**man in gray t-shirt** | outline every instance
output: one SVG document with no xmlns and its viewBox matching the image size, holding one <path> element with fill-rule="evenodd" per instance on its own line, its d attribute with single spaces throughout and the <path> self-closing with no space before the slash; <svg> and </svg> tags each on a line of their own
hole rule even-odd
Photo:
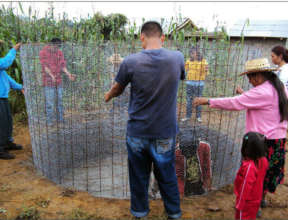
<svg viewBox="0 0 288 220">
<path fill-rule="evenodd" d="M 177 103 L 177 95 L 179 80 L 185 78 L 184 55 L 178 51 L 172 51 L 162 48 L 164 37 L 161 26 L 156 22 L 147 22 L 142 26 L 141 33 L 141 38 L 143 50 L 139 53 L 133 54 L 125 58 L 121 65 L 118 73 L 115 79 L 115 83 L 109 92 L 105 94 L 105 101 L 107 102 L 122 93 L 127 85 L 131 82 L 131 91 L 129 107 L 129 119 L 127 127 L 127 142 L 130 186 L 131 196 L 131 213 L 137 217 L 145 217 L 149 212 L 148 193 L 149 179 L 152 162 L 154 166 L 154 173 L 159 185 L 161 195 L 169 218 L 179 218 L 181 215 L 179 193 L 177 185 L 177 180 L 175 172 L 175 138 L 178 131 L 176 111 Z"/>
</svg>

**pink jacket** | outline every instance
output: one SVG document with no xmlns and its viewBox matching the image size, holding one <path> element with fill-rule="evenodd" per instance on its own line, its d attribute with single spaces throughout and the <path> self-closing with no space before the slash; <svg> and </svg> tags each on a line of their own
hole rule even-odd
<svg viewBox="0 0 288 220">
<path fill-rule="evenodd" d="M 261 199 L 262 199 L 263 187 L 264 179 L 269 165 L 267 160 L 264 156 L 258 160 L 258 165 L 256 166 L 254 160 L 243 160 L 241 166 L 238 171 L 234 183 L 234 192 L 236 196 L 236 209 L 241 210 L 248 205 L 260 205 Z"/>
<path fill-rule="evenodd" d="M 276 90 L 268 80 L 262 84 L 253 88 L 246 92 L 238 96 L 233 97 L 229 98 L 224 98 L 210 99 L 210 107 L 228 110 L 247 110 L 246 115 L 246 133 L 251 131 L 260 133 L 266 136 L 267 139 L 280 139 L 286 137 L 287 121 L 280 122 L 280 116 L 278 102 L 278 95 Z M 288 93 L 286 89 L 286 94 Z"/>
</svg>

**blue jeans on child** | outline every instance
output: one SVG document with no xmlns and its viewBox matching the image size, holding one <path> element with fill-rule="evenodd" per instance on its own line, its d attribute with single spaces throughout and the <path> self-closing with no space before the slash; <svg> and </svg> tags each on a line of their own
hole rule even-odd
<svg viewBox="0 0 288 220">
<path fill-rule="evenodd" d="M 170 218 L 177 218 L 181 217 L 180 202 L 177 179 L 175 169 L 175 138 L 163 139 L 158 139 L 140 138 L 127 136 L 128 163 L 129 169 L 129 175 L 131 198 L 131 213 L 137 217 L 145 217 L 149 212 L 148 189 L 152 162 L 154 167 L 154 174 L 158 182 L 160 191 L 164 204 L 167 213 Z"/>
<path fill-rule="evenodd" d="M 199 84 L 192 85 L 187 83 L 186 86 L 186 116 L 187 118 L 191 118 L 192 112 L 192 107 L 193 101 L 195 97 L 201 97 L 203 93 L 204 86 L 204 82 L 203 84 L 199 82 L 197 83 Z M 201 118 L 201 111 L 202 107 L 201 106 L 197 106 L 196 109 L 196 116 L 197 118 Z"/>
<path fill-rule="evenodd" d="M 45 104 L 46 114 L 48 125 L 52 125 L 54 121 L 63 122 L 63 105 L 62 101 L 63 89 L 62 87 L 44 87 L 45 99 Z M 55 107 L 56 105 L 56 109 L 55 111 Z"/>
</svg>

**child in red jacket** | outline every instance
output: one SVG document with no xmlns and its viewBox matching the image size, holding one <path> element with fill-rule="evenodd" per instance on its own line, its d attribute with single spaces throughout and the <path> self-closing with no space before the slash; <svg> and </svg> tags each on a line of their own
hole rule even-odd
<svg viewBox="0 0 288 220">
<path fill-rule="evenodd" d="M 263 186 L 264 180 L 268 166 L 268 162 L 265 156 L 265 137 L 258 133 L 254 132 L 250 132 L 244 135 L 241 151 L 243 159 L 241 166 L 238 171 L 234 184 L 234 192 L 236 196 L 236 207 L 235 219 L 246 220 L 251 220 L 256 219 L 256 216 L 259 209 L 263 191 Z"/>
</svg>

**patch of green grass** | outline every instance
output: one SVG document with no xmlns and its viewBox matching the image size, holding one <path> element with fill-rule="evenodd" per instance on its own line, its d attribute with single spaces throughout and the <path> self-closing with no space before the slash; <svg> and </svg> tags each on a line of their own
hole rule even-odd
<svg viewBox="0 0 288 220">
<path fill-rule="evenodd" d="M 38 206 L 42 208 L 47 208 L 49 205 L 50 204 L 50 200 L 48 199 L 46 199 L 42 197 L 37 197 L 39 198 L 36 198 L 34 203 Z"/>
<path fill-rule="evenodd" d="M 0 214 L 4 214 L 7 213 L 7 210 L 3 208 L 0 208 Z"/>
<path fill-rule="evenodd" d="M 1 192 L 7 192 L 10 188 L 8 184 L 3 184 L 2 186 L 1 184 L 0 191 Z"/>
<path fill-rule="evenodd" d="M 23 111 L 13 115 L 13 118 L 14 122 L 19 122 L 27 124 L 28 122 L 28 116 L 26 111 L 24 109 Z"/>
<path fill-rule="evenodd" d="M 85 220 L 96 219 L 100 219 L 98 218 L 93 215 L 91 215 L 87 213 L 83 210 L 80 208 L 76 208 L 75 210 L 74 208 L 68 218 L 72 220 Z"/>
<path fill-rule="evenodd" d="M 16 220 L 36 220 L 40 219 L 39 211 L 34 207 L 32 206 L 30 207 L 23 207 L 22 211 L 21 212 L 17 217 Z"/>
</svg>

